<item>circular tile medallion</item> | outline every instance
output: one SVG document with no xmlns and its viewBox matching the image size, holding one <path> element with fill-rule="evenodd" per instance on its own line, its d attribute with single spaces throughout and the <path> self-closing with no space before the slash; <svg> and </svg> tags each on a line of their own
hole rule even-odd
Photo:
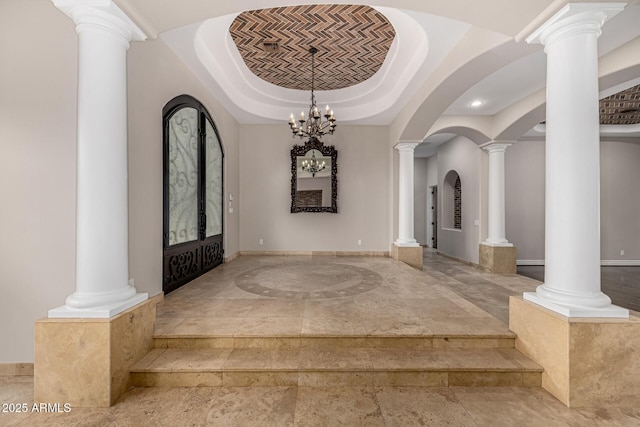
<svg viewBox="0 0 640 427">
<path fill-rule="evenodd" d="M 256 267 L 237 276 L 235 280 L 235 285 L 245 291 L 261 296 L 286 299 L 319 299 L 345 297 L 367 292 L 379 286 L 382 282 L 382 277 L 377 273 L 368 269 L 351 265 L 334 263 L 318 264 L 301 263 L 293 264 Z"/>
</svg>

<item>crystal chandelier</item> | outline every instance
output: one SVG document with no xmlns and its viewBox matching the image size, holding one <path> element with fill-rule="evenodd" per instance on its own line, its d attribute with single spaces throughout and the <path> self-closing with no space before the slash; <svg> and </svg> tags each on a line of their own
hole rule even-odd
<svg viewBox="0 0 640 427">
<path fill-rule="evenodd" d="M 325 161 L 319 162 L 315 156 L 315 150 L 312 150 L 312 157 L 308 160 L 306 159 L 302 161 L 301 166 L 302 170 L 312 174 L 312 177 L 315 177 L 316 173 L 325 170 L 326 166 Z"/>
<path fill-rule="evenodd" d="M 299 125 L 295 121 L 293 113 L 290 116 L 289 124 L 293 137 L 298 136 L 301 138 L 307 137 L 311 139 L 315 138 L 320 140 L 323 135 L 328 134 L 333 134 L 336 126 L 333 111 L 326 105 L 324 117 L 326 120 L 323 121 L 317 106 L 314 93 L 314 83 L 315 69 L 314 56 L 318 51 L 314 46 L 309 49 L 312 60 L 311 100 L 308 116 L 306 120 L 304 111 L 300 112 Z"/>
</svg>

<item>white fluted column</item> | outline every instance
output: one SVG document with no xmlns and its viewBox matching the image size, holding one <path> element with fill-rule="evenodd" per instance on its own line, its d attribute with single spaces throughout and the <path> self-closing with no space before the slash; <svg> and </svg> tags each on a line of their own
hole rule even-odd
<svg viewBox="0 0 640 427">
<path fill-rule="evenodd" d="M 625 3 L 574 3 L 565 7 L 526 40 L 530 43 L 539 42 L 544 45 L 547 58 L 545 176 L 545 283 L 537 288 L 536 293 L 524 293 L 525 299 L 569 317 L 628 317 L 628 311 L 611 304 L 610 298 L 601 292 L 600 273 L 600 171 L 597 40 L 601 31 L 601 27 L 608 18 L 623 9 Z"/>
<path fill-rule="evenodd" d="M 76 291 L 66 299 L 64 306 L 49 311 L 49 317 L 109 318 L 147 299 L 147 294 L 139 294 L 128 279 L 128 190 L 127 167 L 127 110 L 126 53 L 131 40 L 144 40 L 146 35 L 110 0 L 85 1 L 81 0 L 54 0 L 54 4 L 74 21 L 79 42 L 78 69 L 76 242 Z"/>
<path fill-rule="evenodd" d="M 498 142 L 494 142 L 483 147 L 489 154 L 489 172 L 488 195 L 488 237 L 482 244 L 493 246 L 514 246 L 506 240 L 505 221 L 505 151 L 512 143 Z"/>
<path fill-rule="evenodd" d="M 417 247 L 419 245 L 414 237 L 414 152 L 416 147 L 419 143 L 402 142 L 395 145 L 395 147 L 399 152 L 399 188 L 398 237 L 394 243 L 396 246 L 405 247 Z"/>
</svg>

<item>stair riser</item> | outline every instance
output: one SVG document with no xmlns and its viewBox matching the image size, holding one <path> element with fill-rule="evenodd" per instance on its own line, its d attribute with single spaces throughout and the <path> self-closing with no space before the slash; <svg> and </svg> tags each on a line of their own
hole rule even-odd
<svg viewBox="0 0 640 427">
<path fill-rule="evenodd" d="M 443 348 L 460 349 L 500 349 L 515 348 L 515 338 L 441 337 L 264 337 L 260 338 L 248 337 L 180 337 L 178 338 L 154 338 L 154 348 L 202 349 L 207 348 L 240 348 L 273 349 L 318 348 Z"/>
<path fill-rule="evenodd" d="M 294 371 L 222 371 L 220 372 L 138 372 L 132 373 L 133 386 L 141 387 L 223 387 L 290 386 L 325 387 L 359 386 L 402 387 L 494 386 L 537 387 L 541 385 L 542 372 L 511 372 L 435 371 L 323 371 L 304 372 Z"/>
</svg>

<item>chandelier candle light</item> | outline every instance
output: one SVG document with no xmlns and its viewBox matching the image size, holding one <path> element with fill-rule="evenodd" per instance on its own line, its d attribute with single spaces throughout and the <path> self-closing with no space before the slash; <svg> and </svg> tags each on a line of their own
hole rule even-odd
<svg viewBox="0 0 640 427">
<path fill-rule="evenodd" d="M 311 101 L 308 117 L 305 121 L 305 116 L 304 111 L 300 111 L 299 126 L 295 121 L 293 113 L 291 113 L 289 123 L 290 128 L 294 137 L 299 136 L 300 138 L 307 137 L 311 139 L 315 138 L 320 140 L 323 135 L 327 134 L 333 134 L 336 126 L 333 112 L 327 104 L 324 115 L 325 121 L 323 121 L 317 106 L 314 93 L 314 87 L 315 67 L 314 56 L 318 51 L 314 46 L 309 49 L 312 59 Z"/>
</svg>

